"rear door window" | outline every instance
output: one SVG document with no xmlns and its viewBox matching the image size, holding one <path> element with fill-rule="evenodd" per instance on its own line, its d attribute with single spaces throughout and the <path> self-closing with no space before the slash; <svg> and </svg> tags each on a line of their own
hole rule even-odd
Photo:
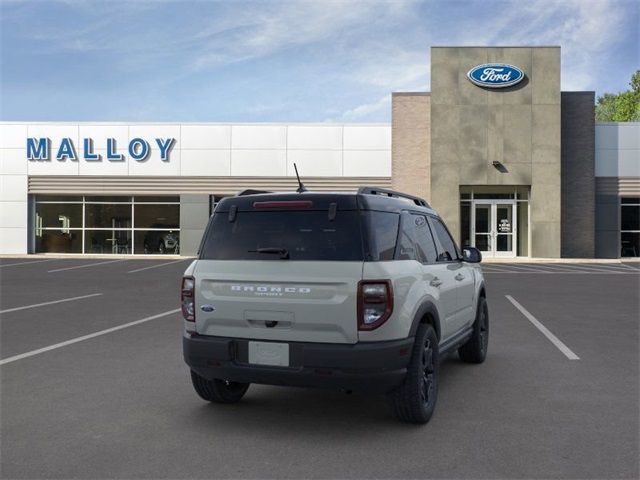
<svg viewBox="0 0 640 480">
<path fill-rule="evenodd" d="M 372 261 L 378 261 L 393 260 L 398 236 L 399 220 L 400 214 L 390 212 L 368 211 L 363 211 L 363 217 L 367 226 L 368 254 L 367 260 Z"/>
<path fill-rule="evenodd" d="M 230 222 L 228 213 L 221 212 L 213 216 L 201 249 L 200 258 L 212 260 L 278 260 L 282 258 L 281 254 L 267 253 L 264 249 L 286 250 L 289 260 L 359 261 L 363 260 L 363 245 L 357 211 L 338 211 L 334 219 L 330 220 L 327 211 L 306 211 L 242 211 L 237 213 L 234 220 Z"/>
<path fill-rule="evenodd" d="M 444 225 L 439 219 L 430 216 L 429 221 L 433 234 L 439 241 L 437 256 L 437 261 L 442 262 L 457 260 L 459 256 L 458 254 L 458 250 L 453 239 Z"/>
<path fill-rule="evenodd" d="M 402 260 L 416 260 L 422 263 L 428 263 L 436 261 L 436 248 L 427 222 L 427 218 L 423 215 L 406 213 L 403 216 L 398 253 L 397 259 Z"/>
</svg>

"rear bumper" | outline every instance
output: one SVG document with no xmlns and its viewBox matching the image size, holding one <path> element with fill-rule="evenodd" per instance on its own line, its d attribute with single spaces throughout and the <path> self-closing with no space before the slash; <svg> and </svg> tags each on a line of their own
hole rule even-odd
<svg viewBox="0 0 640 480">
<path fill-rule="evenodd" d="M 414 339 L 410 338 L 392 341 L 361 343 L 351 345 L 295 342 L 290 342 L 290 367 L 276 367 L 248 364 L 248 340 L 190 334 L 185 332 L 183 339 L 183 352 L 186 363 L 198 374 L 209 379 L 223 379 L 238 382 L 278 385 L 327 388 L 365 392 L 387 392 L 400 385 L 406 374 L 406 368 L 409 362 Z"/>
</svg>

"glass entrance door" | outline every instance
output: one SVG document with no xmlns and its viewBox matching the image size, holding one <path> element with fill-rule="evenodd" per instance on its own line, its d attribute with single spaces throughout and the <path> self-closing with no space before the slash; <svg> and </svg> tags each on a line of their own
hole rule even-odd
<svg viewBox="0 0 640 480">
<path fill-rule="evenodd" d="M 474 203 L 474 209 L 475 217 L 473 223 L 475 230 L 472 236 L 474 240 L 474 246 L 480 250 L 484 256 L 488 255 L 493 257 L 492 238 L 492 218 L 492 205 L 489 203 Z"/>
<path fill-rule="evenodd" d="M 514 214 L 516 210 L 516 201 L 500 200 L 473 201 L 472 237 L 474 244 L 485 256 L 494 257 L 500 256 L 507 257 L 514 257 L 516 253 L 517 218 Z"/>
<path fill-rule="evenodd" d="M 514 212 L 516 207 L 515 202 L 511 203 L 497 203 L 493 204 L 494 214 L 495 247 L 494 256 L 515 256 L 515 252 L 514 229 L 515 217 Z"/>
</svg>

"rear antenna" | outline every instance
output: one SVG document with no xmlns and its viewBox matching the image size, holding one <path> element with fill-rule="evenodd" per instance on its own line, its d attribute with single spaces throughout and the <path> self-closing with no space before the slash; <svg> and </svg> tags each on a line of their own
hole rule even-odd
<svg viewBox="0 0 640 480">
<path fill-rule="evenodd" d="M 301 182 L 296 163 L 293 163 L 297 179 L 299 186 L 296 191 L 299 193 L 302 193 L 307 191 L 307 190 L 303 183 Z"/>
</svg>

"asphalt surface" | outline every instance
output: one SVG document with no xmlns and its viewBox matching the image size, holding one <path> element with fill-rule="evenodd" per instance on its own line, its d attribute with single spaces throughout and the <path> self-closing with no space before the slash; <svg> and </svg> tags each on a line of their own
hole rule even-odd
<svg viewBox="0 0 640 480">
<path fill-rule="evenodd" d="M 420 427 L 395 422 L 381 398 L 334 392 L 253 385 L 241 403 L 229 406 L 211 405 L 197 398 L 181 355 L 181 319 L 177 312 L 0 365 L 0 477 L 5 478 L 556 478 L 639 478 L 639 327 L 640 263 L 624 265 L 563 265 L 485 264 L 491 323 L 490 351 L 486 363 L 474 366 L 463 364 L 453 355 L 442 362 L 438 406 L 430 423 Z M 54 259 L 50 260 L 2 259 L 0 265 L 0 358 L 6 359 L 177 309 L 180 278 L 189 261 L 135 260 Z M 571 361 L 506 298 L 508 294 L 580 358 Z M 20 307 L 95 294 L 99 295 L 25 309 Z"/>
</svg>

